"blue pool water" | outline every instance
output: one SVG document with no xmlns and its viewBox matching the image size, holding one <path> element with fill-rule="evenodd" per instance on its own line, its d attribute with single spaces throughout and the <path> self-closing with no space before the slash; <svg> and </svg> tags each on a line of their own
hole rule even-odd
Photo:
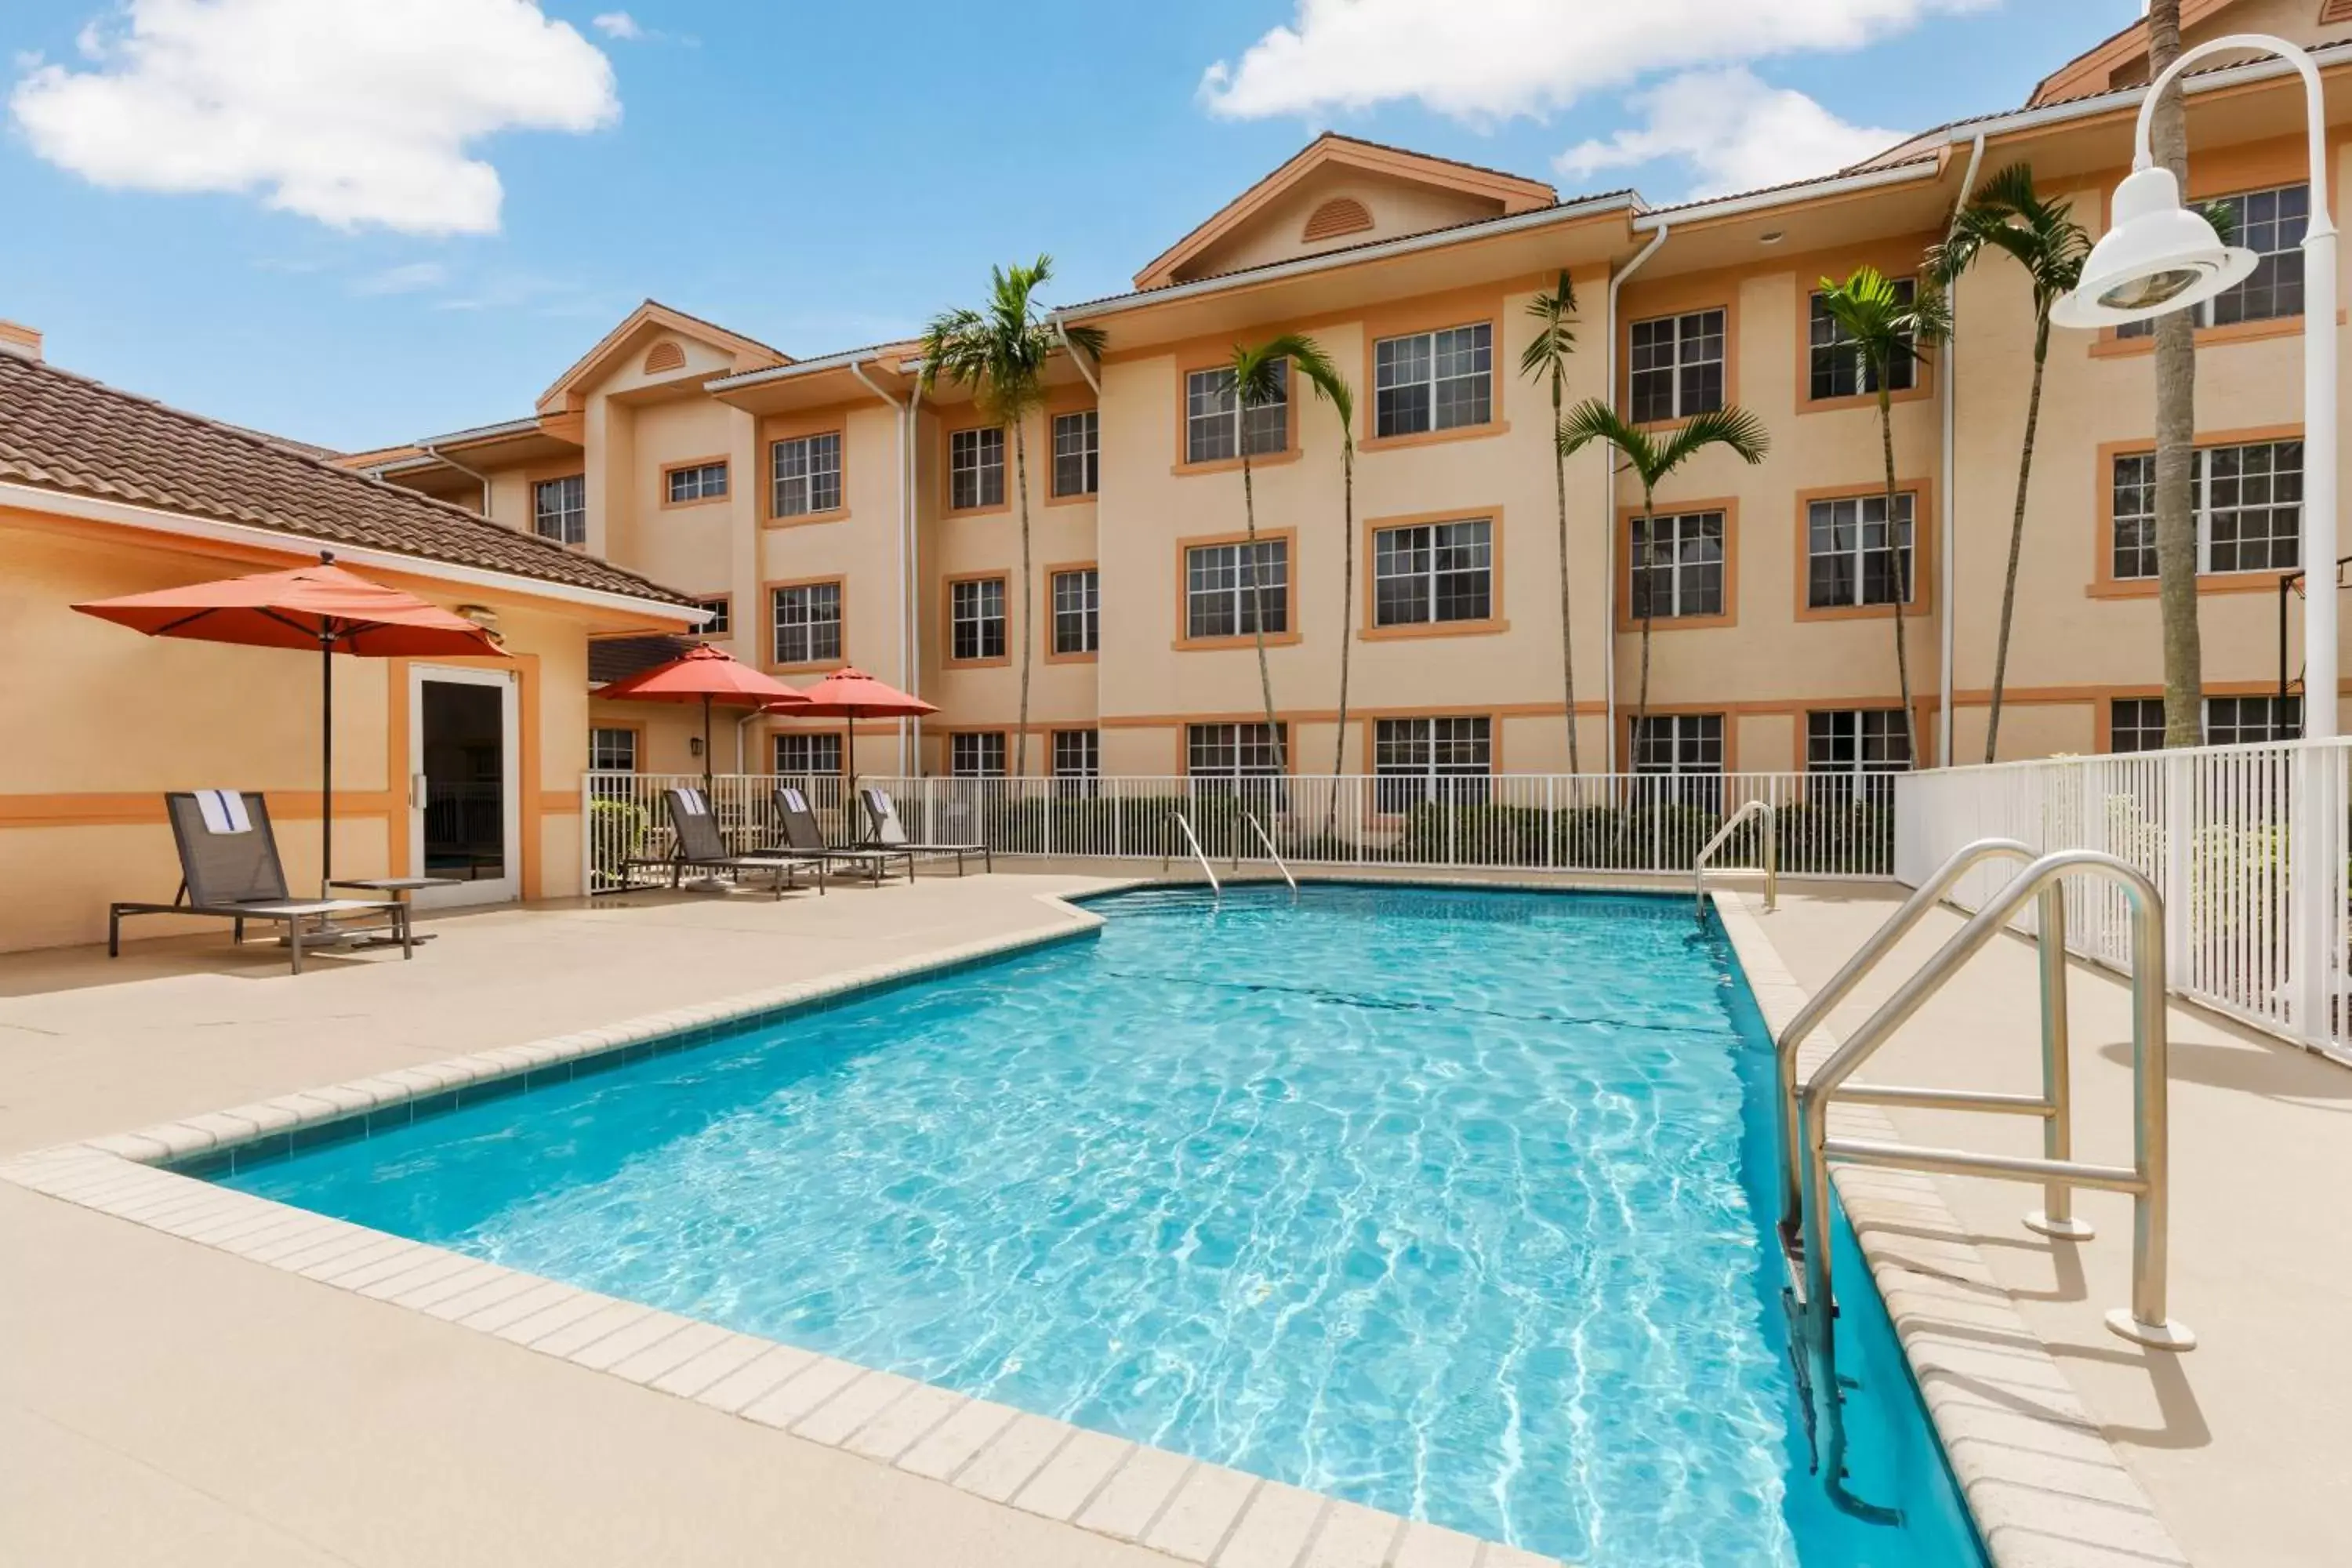
<svg viewBox="0 0 2352 1568">
<path fill-rule="evenodd" d="M 1301 896 L 1145 891 L 1098 901 L 1100 934 L 777 1020 L 711 1043 L 236 1172 L 237 1188 L 1537 1551 L 1616 1567 L 1976 1568 L 1981 1562 L 1866 1276 L 1847 1256 L 1840 1369 L 1853 1381 L 1852 1492 L 1905 1515 L 1898 1529 L 1832 1510 L 1816 1477 L 1790 1366 L 1764 1197 L 1770 1180 L 1769 1047 L 1727 946 L 1681 900 L 1317 886 Z"/>
</svg>

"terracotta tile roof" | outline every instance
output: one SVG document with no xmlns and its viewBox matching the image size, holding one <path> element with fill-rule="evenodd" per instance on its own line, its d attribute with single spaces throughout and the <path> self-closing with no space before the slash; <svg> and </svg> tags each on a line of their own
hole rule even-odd
<svg viewBox="0 0 2352 1568">
<path fill-rule="evenodd" d="M 48 365 L 0 354 L 0 479 L 317 539 L 645 599 L 691 605 L 691 598 L 627 571 L 407 489 L 334 466 L 275 438 L 185 413 Z"/>
</svg>

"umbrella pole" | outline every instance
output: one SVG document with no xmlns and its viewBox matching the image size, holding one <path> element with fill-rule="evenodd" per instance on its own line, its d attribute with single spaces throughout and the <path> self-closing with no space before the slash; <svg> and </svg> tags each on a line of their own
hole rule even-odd
<svg viewBox="0 0 2352 1568">
<path fill-rule="evenodd" d="M 320 898 L 325 899 L 331 882 L 332 780 L 333 730 L 332 723 L 332 671 L 333 640 L 331 632 L 322 629 L 319 637 L 322 661 L 321 845 Z"/>
<path fill-rule="evenodd" d="M 703 727 L 704 795 L 707 802 L 712 792 L 713 784 L 711 742 L 711 698 L 707 692 L 702 699 L 704 722 Z"/>
<path fill-rule="evenodd" d="M 852 714 L 845 717 L 845 743 L 843 756 L 844 786 L 840 807 L 842 826 L 852 834 L 851 841 L 855 841 L 852 813 L 855 803 L 855 778 L 854 753 L 856 716 Z"/>
</svg>

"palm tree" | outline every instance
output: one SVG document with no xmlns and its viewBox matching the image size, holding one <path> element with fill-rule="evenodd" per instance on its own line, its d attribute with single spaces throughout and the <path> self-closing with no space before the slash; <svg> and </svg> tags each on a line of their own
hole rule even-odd
<svg viewBox="0 0 2352 1568">
<path fill-rule="evenodd" d="M 1897 529 L 1898 493 L 1892 437 L 1891 382 L 1899 365 L 1923 364 L 1930 349 L 1948 336 L 1948 314 L 1943 296 L 1930 279 L 1907 300 L 1895 283 L 1873 268 L 1864 266 L 1841 284 L 1824 277 L 1818 286 L 1844 347 L 1853 356 L 1861 372 L 1861 385 L 1875 393 L 1884 463 L 1885 534 L 1893 580 L 1893 619 L 1900 694 L 1909 756 L 1916 762 L 1920 757 L 1905 632 L 1905 609 L 1910 592 L 1909 552 Z"/>
<path fill-rule="evenodd" d="M 1268 734 L 1277 772 L 1286 771 L 1286 752 L 1276 709 L 1265 647 L 1263 607 L 1258 597 L 1256 565 L 1258 538 L 1255 512 L 1253 466 L 1246 420 L 1250 410 L 1285 402 L 1288 395 L 1286 366 L 1295 363 L 1323 396 L 1331 396 L 1330 389 L 1345 385 L 1328 358 L 1310 337 L 1288 332 L 1255 346 L 1234 345 L 1229 363 L 1237 405 L 1237 439 L 1244 501 L 1246 545 L 1243 552 L 1242 579 L 1245 604 L 1249 604 Z M 1352 508 L 1352 446 L 1348 452 L 1348 505 Z M 1352 409 L 1351 395 L 1344 406 Z"/>
<path fill-rule="evenodd" d="M 2032 286 L 2035 328 L 2032 371 L 2021 450 L 1985 746 L 1985 762 L 1995 761 L 2032 463 L 2050 339 L 2052 306 L 2076 287 L 2091 244 L 2085 228 L 2073 219 L 2069 204 L 2046 200 L 2037 194 L 2031 165 L 2021 163 L 2001 170 L 1984 184 L 1960 211 L 1946 241 L 1930 252 L 1927 268 L 1937 288 L 1947 293 L 1968 269 L 1990 251 L 2006 255 L 2024 269 Z"/>
<path fill-rule="evenodd" d="M 1035 292 L 1051 278 L 1052 258 L 1042 254 L 1033 265 L 992 268 L 989 299 L 983 310 L 955 309 L 934 317 L 920 345 L 922 390 L 929 394 L 941 378 L 971 391 L 982 413 L 1011 431 L 1013 445 L 1020 537 L 1021 620 L 1021 673 L 1014 777 L 1025 776 L 1034 618 L 1030 515 L 1025 458 L 1025 419 L 1043 404 L 1045 370 L 1057 336 L 1036 311 Z M 1076 351 L 1099 357 L 1107 339 L 1102 329 L 1070 325 L 1061 334 Z"/>
<path fill-rule="evenodd" d="M 2158 318 L 2155 329 L 2156 419 L 2155 522 L 2162 632 L 2167 747 L 2201 744 L 2201 655 L 2196 584 L 2198 552 L 2194 508 L 2194 324 L 2190 311 L 2175 311 Z M 2176 81 L 2158 101 L 2151 123 L 2151 148 L 2156 159 L 2187 190 L 2185 116 L 2180 85 Z M 2180 0 L 2153 0 L 2148 10 L 2149 80 L 2161 74 L 2180 53 Z"/>
<path fill-rule="evenodd" d="M 1571 457 L 1597 440 L 1613 448 L 1642 486 L 1642 526 L 1629 565 L 1641 587 L 1642 636 L 1637 708 L 1633 732 L 1637 744 L 1646 722 L 1654 603 L 1651 582 L 1643 574 L 1654 565 L 1654 490 L 1658 485 L 1700 452 L 1717 446 L 1727 448 L 1751 467 L 1762 463 L 1769 449 L 1769 435 L 1759 416 L 1737 405 L 1696 416 L 1659 442 L 1651 433 L 1626 422 L 1607 400 L 1593 397 L 1570 408 L 1556 426 L 1556 447 L 1562 458 Z"/>
<path fill-rule="evenodd" d="M 1538 294 L 1527 306 L 1527 313 L 1538 322 L 1537 334 L 1524 352 L 1519 364 L 1522 374 L 1548 385 L 1555 429 L 1561 421 L 1568 360 L 1576 344 L 1572 322 L 1577 307 L 1570 273 L 1562 268 L 1553 290 Z M 1564 693 L 1569 754 L 1571 773 L 1580 773 L 1573 661 L 1571 579 L 1564 454 L 1555 446 L 1555 474 Z"/>
</svg>

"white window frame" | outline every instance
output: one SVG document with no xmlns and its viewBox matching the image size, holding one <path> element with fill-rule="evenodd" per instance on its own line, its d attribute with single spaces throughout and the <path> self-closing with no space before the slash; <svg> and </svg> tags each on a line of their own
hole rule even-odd
<svg viewBox="0 0 2352 1568">
<path fill-rule="evenodd" d="M 1490 425 L 1494 417 L 1493 323 L 1481 321 L 1374 341 L 1374 438 L 1388 438 Z"/>
<path fill-rule="evenodd" d="M 729 490 L 729 465 L 723 458 L 717 461 L 680 466 L 665 470 L 665 492 L 667 504 L 674 506 L 725 498 Z"/>
<path fill-rule="evenodd" d="M 1100 732 L 1098 729 L 1058 729 L 1052 731 L 1050 742 L 1050 767 L 1055 777 L 1067 779 L 1091 779 L 1100 777 Z"/>
<path fill-rule="evenodd" d="M 1001 575 L 956 580 L 950 584 L 950 634 L 946 662 L 966 664 L 998 660 L 1009 656 L 1008 580 Z M 961 651 L 961 640 L 969 629 L 976 651 L 968 654 Z M 992 626 L 995 646 L 992 651 L 988 646 Z"/>
<path fill-rule="evenodd" d="M 770 589 L 772 662 L 780 667 L 811 666 L 839 661 L 844 658 L 844 605 L 846 586 L 839 581 L 780 585 Z M 787 633 L 794 639 L 804 657 L 787 657 Z M 785 620 L 786 600 L 790 595 L 799 613 L 790 621 Z M 816 613 L 826 606 L 832 611 L 829 616 Z M 831 651 L 821 651 L 822 645 L 829 640 Z"/>
<path fill-rule="evenodd" d="M 1054 415 L 1051 426 L 1053 447 L 1053 497 L 1059 499 L 1094 495 L 1099 491 L 1099 410 L 1089 409 Z M 1076 464 L 1076 485 L 1066 483 L 1066 464 Z"/>
<path fill-rule="evenodd" d="M 1819 709 L 1806 712 L 1805 771 L 1810 790 L 1814 780 L 1825 783 L 1824 794 L 1845 800 L 1864 799 L 1874 805 L 1890 805 L 1893 799 L 1893 776 L 1912 771 L 1916 763 L 1909 750 L 1909 730 L 1899 709 Z M 1818 760 L 1823 720 L 1829 721 L 1828 746 L 1851 748 L 1851 758 Z M 1904 754 L 1898 762 L 1883 756 L 1874 762 L 1867 754 L 1874 744 L 1890 750 L 1899 746 Z M 1834 731 L 1843 727 L 1852 732 L 1843 737 Z"/>
<path fill-rule="evenodd" d="M 2218 575 L 2292 571 L 2301 566 L 2301 521 L 2304 500 L 2305 450 L 2300 437 L 2268 441 L 2221 444 L 2196 448 L 2191 489 L 2200 575 Z M 2155 458 L 2152 451 L 2117 454 L 2110 474 L 2110 514 L 2109 570 L 2116 581 L 2147 581 L 2158 575 L 2155 539 Z M 2215 566 L 2213 518 L 2217 512 L 2262 515 L 2271 521 L 2263 537 L 2270 557 L 2267 564 Z M 2212 470 L 2221 455 L 2267 452 L 2269 467 L 2264 476 L 2273 498 L 2248 505 L 2242 499 L 2246 478 L 2241 455 L 2238 472 L 2222 482 L 2240 486 L 2238 506 L 2215 508 Z M 2275 499 L 2281 474 L 2292 474 L 2293 500 Z M 2131 475 L 2128 490 L 2145 502 L 2145 509 L 2124 510 L 2127 465 Z M 2231 545 L 2243 555 L 2248 537 L 2242 525 Z M 2279 457 L 2287 448 L 2294 448 L 2293 468 L 2282 468 Z M 2134 560 L 2131 573 L 2121 571 L 2127 550 Z"/>
<path fill-rule="evenodd" d="M 1645 424 L 1681 420 L 1725 407 L 1727 400 L 1728 307 L 1717 306 L 1637 321 L 1629 329 L 1627 399 L 1632 421 Z M 1669 393 L 1665 413 L 1645 408 L 1641 392 L 1642 377 L 1663 374 L 1668 376 Z M 1670 328 L 1666 346 L 1671 355 L 1665 363 L 1643 365 L 1641 341 L 1647 328 L 1654 340 L 1657 328 Z M 1706 367 L 1715 367 L 1713 401 L 1685 383 L 1686 373 L 1698 372 L 1703 382 Z M 1654 356 L 1661 345 L 1654 341 L 1648 350 Z M 1715 345 L 1711 355 L 1706 350 L 1710 338 Z"/>
<path fill-rule="evenodd" d="M 1866 608 L 1893 605 L 1893 595 L 1873 598 L 1869 591 L 1872 556 L 1886 556 L 1886 580 L 1891 586 L 1899 580 L 1906 607 L 1917 605 L 1920 596 L 1917 548 L 1918 496 L 1916 491 L 1902 490 L 1895 495 L 1896 523 L 1891 530 L 1886 523 L 1886 496 L 1881 491 L 1814 500 L 1806 506 L 1805 563 L 1806 604 L 1809 610 Z M 1848 560 L 1853 580 L 1849 597 L 1825 600 L 1815 596 L 1812 564 L 1822 558 Z M 1815 524 L 1825 510 L 1832 529 L 1851 528 L 1853 543 L 1826 550 L 1816 548 Z M 1874 528 L 1883 541 L 1892 534 L 1898 536 L 1900 547 L 1868 543 Z M 1850 510 L 1851 521 L 1840 514 Z"/>
<path fill-rule="evenodd" d="M 1185 633 L 1187 641 L 1217 641 L 1253 637 L 1255 633 L 1250 587 L 1244 581 L 1243 552 L 1251 548 L 1245 540 L 1187 547 L 1184 552 Z M 1256 544 L 1255 571 L 1256 614 L 1266 618 L 1265 634 L 1272 637 L 1287 635 L 1289 628 L 1289 567 L 1287 538 L 1261 538 Z M 1229 600 L 1234 629 L 1228 631 L 1202 631 L 1201 611 L 1221 599 Z M 1218 580 L 1206 587 L 1200 585 L 1195 562 L 1207 555 L 1221 558 L 1209 565 Z"/>
<path fill-rule="evenodd" d="M 1728 519 L 1723 510 L 1654 515 L 1646 542 L 1641 516 L 1629 519 L 1628 552 L 1631 574 L 1627 613 L 1637 620 L 1643 617 L 1646 597 L 1652 619 L 1715 618 L 1728 615 Z M 1713 608 L 1696 607 L 1687 601 L 1705 598 L 1704 587 L 1712 581 Z M 1664 563 L 1657 557 L 1661 547 L 1673 552 Z M 1705 553 L 1711 543 L 1712 558 Z"/>
<path fill-rule="evenodd" d="M 539 536 L 573 548 L 586 543 L 585 484 L 584 473 L 534 481 L 532 489 L 533 531 Z"/>
<path fill-rule="evenodd" d="M 2221 207 L 2228 213 L 2231 232 L 2229 243 L 2254 251 L 2259 259 L 2253 274 L 2221 293 L 2191 308 L 2193 325 L 2199 328 L 2251 321 L 2290 320 L 2305 315 L 2305 263 L 2302 246 L 2308 229 L 2310 208 L 2308 181 L 2302 180 L 2225 195 L 2192 204 L 2201 208 Z M 2151 320 L 2117 327 L 2117 338 L 2153 336 L 2155 322 Z M 2264 198 L 2272 198 L 2270 215 L 2250 219 L 2249 208 Z M 2290 197 L 2299 200 L 2301 213 L 2282 216 L 2277 209 Z M 2282 298 L 2292 296 L 2292 309 L 2281 308 Z"/>
<path fill-rule="evenodd" d="M 592 726 L 590 733 L 589 766 L 592 771 L 633 772 L 639 771 L 641 737 L 637 729 L 623 726 Z M 607 748 L 613 736 L 625 739 L 626 763 L 615 763 L 608 760 L 610 753 Z"/>
<path fill-rule="evenodd" d="M 2252 744 L 2299 738 L 2302 732 L 2303 698 L 2297 694 L 2281 698 L 2274 694 L 2203 699 L 2201 716 L 2203 742 L 2208 745 Z"/>
<path fill-rule="evenodd" d="M 1286 776 L 1289 748 L 1286 721 L 1277 724 L 1269 734 L 1267 724 L 1261 721 L 1243 723 L 1220 722 L 1187 724 L 1185 732 L 1187 777 L 1205 779 L 1279 778 Z M 1257 761 L 1245 760 L 1244 752 Z"/>
<path fill-rule="evenodd" d="M 1228 367 L 1215 366 L 1188 372 L 1185 380 L 1185 464 L 1195 465 L 1238 459 L 1245 440 L 1252 458 L 1286 453 L 1289 445 L 1289 378 L 1286 360 L 1276 365 L 1276 379 L 1281 383 L 1281 395 L 1244 410 L 1235 391 L 1233 371 Z"/>
<path fill-rule="evenodd" d="M 1874 372 L 1855 354 L 1836 319 L 1827 312 L 1825 293 L 1816 289 L 1808 295 L 1808 351 L 1806 389 L 1808 402 L 1834 401 L 1849 397 L 1875 395 Z M 1905 353 L 1889 366 L 1889 393 L 1912 391 L 1916 385 L 1919 367 L 1914 353 Z M 1906 306 L 1916 300 L 1916 279 L 1901 278 L 1891 279 L 1898 296 Z M 1817 380 L 1825 374 L 1831 378 L 1831 390 L 1817 390 Z M 1840 391 L 1842 378 L 1849 377 L 1853 384 Z M 1906 346 L 1914 342 L 1911 333 L 1902 335 Z"/>
<path fill-rule="evenodd" d="M 843 733 L 832 731 L 785 731 L 772 733 L 771 748 L 772 773 L 781 776 L 801 777 L 837 776 L 842 771 Z M 802 751 L 808 753 L 803 764 L 787 763 L 787 751 Z"/>
<path fill-rule="evenodd" d="M 843 504 L 842 437 L 840 432 L 820 432 L 779 439 L 771 443 L 771 510 L 774 517 L 823 516 L 840 510 Z"/>
<path fill-rule="evenodd" d="M 1052 653 L 1057 658 L 1076 658 L 1097 654 L 1099 647 L 1099 570 L 1094 566 L 1059 570 L 1050 574 L 1049 589 L 1052 611 Z M 1077 630 L 1076 646 L 1065 646 L 1065 628 L 1074 623 Z"/>
<path fill-rule="evenodd" d="M 999 778 L 1007 776 L 1006 734 L 1002 731 L 960 731 L 950 734 L 950 776 L 959 778 Z"/>
<path fill-rule="evenodd" d="M 1376 719 L 1372 742 L 1376 810 L 1391 815 L 1423 802 L 1461 805 L 1486 803 L 1493 772 L 1493 720 L 1486 715 Z"/>
<path fill-rule="evenodd" d="M 711 613 L 712 617 L 699 628 L 698 635 L 708 638 L 719 638 L 731 637 L 731 594 L 702 598 L 697 602 L 697 607 Z"/>
<path fill-rule="evenodd" d="M 980 426 L 950 432 L 949 442 L 950 510 L 987 510 L 1005 504 L 1005 433 L 1001 426 Z"/>
<path fill-rule="evenodd" d="M 1377 627 L 1486 623 L 1496 619 L 1494 526 L 1491 518 L 1467 518 L 1436 522 L 1401 524 L 1373 530 L 1372 624 Z M 1484 605 L 1479 614 L 1443 613 L 1449 606 L 1448 583 L 1472 577 L 1479 583 L 1475 595 L 1457 590 L 1450 598 L 1450 606 L 1458 611 L 1465 601 Z M 1383 585 L 1413 584 L 1407 600 L 1393 616 Z"/>
</svg>

